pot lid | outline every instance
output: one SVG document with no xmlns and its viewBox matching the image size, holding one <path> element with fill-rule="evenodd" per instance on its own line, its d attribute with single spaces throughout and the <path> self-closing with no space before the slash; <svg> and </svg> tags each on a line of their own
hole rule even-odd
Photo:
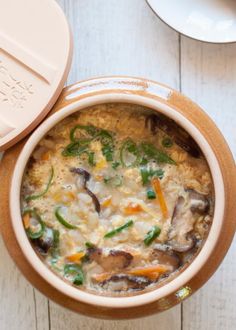
<svg viewBox="0 0 236 330">
<path fill-rule="evenodd" d="M 17 142 L 29 133 L 47 115 L 59 96 L 66 80 L 70 68 L 72 56 L 72 39 L 69 27 L 67 21 L 63 12 L 57 3 L 53 0 L 0 0 L 0 151 L 5 150 Z"/>
</svg>

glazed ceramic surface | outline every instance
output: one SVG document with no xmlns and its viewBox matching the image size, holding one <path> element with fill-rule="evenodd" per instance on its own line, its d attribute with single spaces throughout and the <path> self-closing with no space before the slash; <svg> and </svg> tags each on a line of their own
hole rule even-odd
<svg viewBox="0 0 236 330">
<path fill-rule="evenodd" d="M 72 57 L 72 39 L 68 23 L 63 12 L 56 2 L 44 0 L 39 1 L 35 0 L 7 0 L 9 1 L 0 0 L 0 19 L 1 23 L 0 32 L 0 151 L 5 150 L 27 135 L 44 118 L 56 101 L 60 94 L 68 75 Z"/>
<path fill-rule="evenodd" d="M 155 13 L 166 23 L 176 30 L 183 34 L 192 38 L 207 42 L 218 43 L 227 43 L 236 41 L 236 2 L 233 0 L 181 0 L 178 1 L 172 0 L 161 1 L 157 0 L 147 0 L 147 1 Z"/>
<path fill-rule="evenodd" d="M 222 172 L 226 160 L 229 171 L 234 169 L 232 158 L 224 141 L 212 122 L 197 106 L 187 99 L 169 88 L 150 81 L 139 79 L 118 77 L 116 78 L 103 78 L 79 83 L 69 87 L 61 97 L 55 109 L 60 111 L 54 114 L 41 125 L 30 138 L 21 152 L 14 170 L 10 194 L 10 209 L 13 227 L 18 241 L 25 257 L 38 274 L 59 292 L 70 297 L 75 301 L 91 305 L 102 306 L 107 308 L 120 310 L 125 308 L 144 305 L 149 307 L 149 311 L 143 311 L 145 315 L 154 311 L 149 305 L 155 305 L 155 311 L 168 308 L 184 299 L 205 282 L 216 268 L 230 244 L 234 231 L 235 223 L 229 222 L 232 215 L 232 201 L 229 195 L 225 205 L 225 196 L 234 192 L 234 183 L 230 193 L 227 186 L 226 173 Z M 192 264 L 182 273 L 171 282 L 160 288 L 136 297 L 115 298 L 107 297 L 100 297 L 83 292 L 71 287 L 56 276 L 42 263 L 33 250 L 25 234 L 21 220 L 19 200 L 21 180 L 27 160 L 35 146 L 45 133 L 58 122 L 70 114 L 78 110 L 94 104 L 106 102 L 125 102 L 143 105 L 164 113 L 172 118 L 189 132 L 198 143 L 205 155 L 212 173 L 216 194 L 216 203 L 213 224 L 208 238 L 203 248 Z M 227 233 L 227 240 L 222 243 L 220 253 L 214 260 L 215 264 L 207 263 L 211 255 L 217 252 L 216 246 L 219 236 L 223 236 Z M 216 140 L 225 151 L 225 158 L 221 159 L 215 147 Z M 164 308 L 159 302 L 168 297 Z M 209 128 L 211 132 L 211 138 L 209 134 Z"/>
</svg>

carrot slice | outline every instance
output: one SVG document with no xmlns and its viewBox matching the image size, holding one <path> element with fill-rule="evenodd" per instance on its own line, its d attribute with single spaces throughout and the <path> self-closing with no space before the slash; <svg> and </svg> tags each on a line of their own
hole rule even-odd
<svg viewBox="0 0 236 330">
<path fill-rule="evenodd" d="M 143 211 L 143 209 L 141 205 L 137 204 L 130 203 L 129 205 L 124 208 L 124 212 L 126 215 L 130 215 L 138 213 Z"/>
<path fill-rule="evenodd" d="M 24 214 L 23 218 L 23 222 L 25 229 L 28 229 L 30 225 L 30 212 L 29 214 L 28 212 Z"/>
<path fill-rule="evenodd" d="M 66 193 L 66 197 L 67 196 L 69 200 L 75 200 L 76 198 L 76 196 L 74 192 L 69 191 Z"/>
<path fill-rule="evenodd" d="M 49 160 L 51 155 L 51 153 L 52 152 L 49 151 L 45 152 L 43 155 L 42 153 L 41 159 L 45 161 Z"/>
<path fill-rule="evenodd" d="M 102 203 L 103 208 L 104 207 L 106 207 L 110 206 L 112 200 L 110 196 L 109 198 L 105 199 Z"/>
<path fill-rule="evenodd" d="M 165 266 L 166 265 L 159 265 L 161 264 L 157 265 L 137 268 L 132 269 L 125 272 L 122 272 L 122 274 L 126 274 L 136 276 L 143 276 L 147 277 L 152 280 L 156 280 L 161 274 L 165 273 L 170 270 L 170 268 Z M 117 273 L 103 272 L 105 273 L 95 274 L 92 276 L 94 280 L 95 280 L 98 282 L 102 282 L 108 279 L 113 275 Z"/>
<path fill-rule="evenodd" d="M 68 256 L 67 255 L 67 259 L 72 262 L 79 263 L 80 263 L 82 258 L 85 256 L 85 252 L 79 252 L 72 255 Z"/>
<path fill-rule="evenodd" d="M 159 265 L 150 266 L 146 267 L 135 268 L 128 271 L 127 272 L 128 274 L 138 276 L 143 276 L 147 277 L 151 279 L 156 279 L 160 275 L 168 271 L 169 269 L 168 267 L 159 264 Z"/>
<path fill-rule="evenodd" d="M 98 282 L 102 282 L 106 280 L 112 276 L 112 273 L 104 272 L 106 273 L 95 274 L 91 277 Z"/>
<path fill-rule="evenodd" d="M 158 197 L 158 198 L 160 205 L 161 210 L 164 218 L 166 219 L 168 216 L 168 211 L 165 199 L 161 188 L 160 181 L 157 177 L 154 177 L 152 180 L 152 184 L 155 191 Z"/>
</svg>

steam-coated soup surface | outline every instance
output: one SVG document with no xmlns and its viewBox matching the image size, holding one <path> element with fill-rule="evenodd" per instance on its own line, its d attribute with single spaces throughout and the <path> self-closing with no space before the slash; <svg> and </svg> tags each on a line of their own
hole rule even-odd
<svg viewBox="0 0 236 330">
<path fill-rule="evenodd" d="M 106 104 L 94 106 L 71 115 L 56 125 L 39 143 L 30 158 L 22 182 L 21 202 L 23 223 L 27 234 L 34 248 L 41 256 L 50 269 L 65 280 L 78 288 L 105 295 L 124 295 L 154 288 L 175 276 L 188 265 L 201 248 L 211 226 L 214 204 L 214 195 L 211 175 L 205 159 L 198 146 L 188 134 L 174 122 L 163 115 L 137 105 L 119 104 Z"/>
</svg>

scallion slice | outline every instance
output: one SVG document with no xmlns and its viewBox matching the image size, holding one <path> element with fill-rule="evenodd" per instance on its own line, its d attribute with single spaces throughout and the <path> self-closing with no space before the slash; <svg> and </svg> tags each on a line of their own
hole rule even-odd
<svg viewBox="0 0 236 330">
<path fill-rule="evenodd" d="M 34 240 L 40 238 L 44 233 L 45 229 L 45 225 L 43 221 L 42 220 L 41 216 L 37 213 L 36 209 L 25 209 L 23 213 L 23 216 L 27 214 L 28 214 L 37 221 L 40 227 L 38 231 L 34 232 L 30 227 L 26 229 L 26 232 L 29 237 Z"/>
<path fill-rule="evenodd" d="M 43 197 L 48 191 L 52 183 L 54 176 L 54 169 L 52 166 L 51 169 L 48 181 L 45 188 L 42 192 L 38 194 L 30 195 L 26 196 L 25 199 L 27 201 L 33 200 Z"/>
<path fill-rule="evenodd" d="M 77 229 L 77 226 L 75 226 L 71 224 L 66 220 L 65 219 L 60 213 L 60 211 L 61 207 L 59 207 L 61 206 L 57 207 L 55 211 L 55 215 L 57 219 L 62 225 L 68 229 Z"/>
<path fill-rule="evenodd" d="M 118 227 L 111 231 L 106 234 L 105 234 L 104 238 L 110 238 L 119 233 L 125 229 L 130 227 L 134 224 L 133 220 L 130 220 L 123 225 L 119 227 Z"/>
</svg>

